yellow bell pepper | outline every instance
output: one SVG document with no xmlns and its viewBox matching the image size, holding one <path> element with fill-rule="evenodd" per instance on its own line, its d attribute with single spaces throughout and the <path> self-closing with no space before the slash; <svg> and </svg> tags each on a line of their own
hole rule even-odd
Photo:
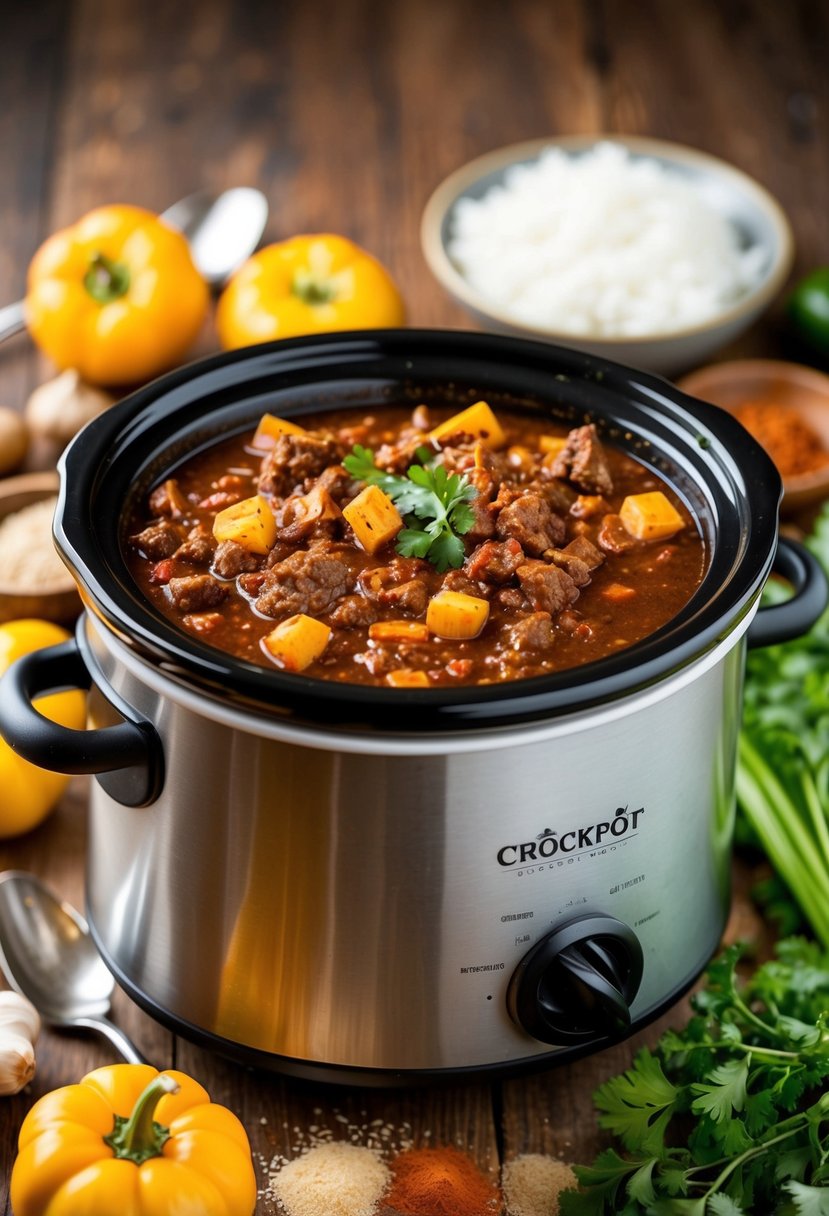
<svg viewBox="0 0 829 1216">
<path fill-rule="evenodd" d="M 76 368 L 82 379 L 94 384 L 115 385 L 132 384 L 149 379 L 179 362 L 197 336 L 207 312 L 209 297 L 208 287 L 194 265 L 186 239 L 152 213 L 134 206 L 99 207 L 68 228 L 56 233 L 39 248 L 30 265 L 25 310 L 28 328 L 35 342 L 61 369 Z"/>
<path fill-rule="evenodd" d="M 11 1176 L 10 1197 L 15 1216 L 153 1216 L 252 1216 L 256 1201 L 256 1183 L 247 1134 L 235 1114 L 211 1101 L 204 1088 L 186 1074 L 171 1070 L 159 1073 L 149 1065 L 119 1064 L 96 1069 L 78 1083 L 52 1091 L 36 1102 L 24 1120 L 19 1135 L 19 1151 Z"/>
<path fill-rule="evenodd" d="M 299 236 L 265 247 L 251 257 L 234 276 L 219 299 L 216 320 L 221 346 L 231 349 L 251 344 L 317 332 L 403 325 L 405 318 L 404 304 L 391 276 L 375 258 L 344 237 L 329 234 Z"/>
<path fill-rule="evenodd" d="M 69 777 L 38 768 L 18 755 L 0 738 L 0 838 L 16 836 L 38 825 L 57 805 L 69 781 Z M 64 630 L 51 622 L 32 619 L 20 619 L 0 625 L 0 675 L 17 659 L 33 651 L 65 641 L 71 636 Z M 83 730 L 86 720 L 86 698 L 83 692 L 75 690 L 41 697 L 34 701 L 38 711 L 51 720 L 71 729 Z"/>
</svg>

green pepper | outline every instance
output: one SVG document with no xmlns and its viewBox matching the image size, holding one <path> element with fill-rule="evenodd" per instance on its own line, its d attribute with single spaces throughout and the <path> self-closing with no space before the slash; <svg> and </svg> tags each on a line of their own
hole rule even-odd
<svg viewBox="0 0 829 1216">
<path fill-rule="evenodd" d="M 797 283 L 787 302 L 787 313 L 790 324 L 794 332 L 804 343 L 825 355 L 829 355 L 829 267 L 821 267 L 812 271 Z"/>
</svg>

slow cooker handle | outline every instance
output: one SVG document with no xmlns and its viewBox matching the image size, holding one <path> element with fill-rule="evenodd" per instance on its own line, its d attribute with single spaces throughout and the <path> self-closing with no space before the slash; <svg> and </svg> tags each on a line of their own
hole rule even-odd
<svg viewBox="0 0 829 1216">
<path fill-rule="evenodd" d="M 805 546 L 790 538 L 780 536 L 772 570 L 782 575 L 792 586 L 794 592 L 791 598 L 780 604 L 760 608 L 748 631 L 748 647 L 753 648 L 784 642 L 803 635 L 809 631 L 824 611 L 829 601 L 829 587 L 823 568 L 817 559 Z"/>
<path fill-rule="evenodd" d="M 80 731 L 64 727 L 47 719 L 31 704 L 36 697 L 62 689 L 89 689 L 93 682 L 74 638 L 22 657 L 11 665 L 0 683 L 0 734 L 16 753 L 41 768 L 68 774 L 96 774 L 104 790 L 123 805 L 133 807 L 145 806 L 155 801 L 163 785 L 164 762 L 161 742 L 152 724 L 121 703 L 116 706 L 123 722 L 105 728 Z"/>
</svg>

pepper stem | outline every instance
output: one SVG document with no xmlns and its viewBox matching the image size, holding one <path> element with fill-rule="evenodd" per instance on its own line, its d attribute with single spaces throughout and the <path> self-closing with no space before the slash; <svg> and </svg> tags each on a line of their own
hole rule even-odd
<svg viewBox="0 0 829 1216">
<path fill-rule="evenodd" d="M 328 281 L 306 268 L 300 268 L 295 272 L 291 287 L 292 293 L 309 305 L 316 305 L 328 303 L 335 299 L 337 293 L 335 287 Z"/>
<path fill-rule="evenodd" d="M 130 272 L 125 264 L 111 259 L 102 253 L 97 251 L 92 258 L 83 280 L 86 290 L 98 303 L 107 304 L 126 294 L 130 285 Z"/>
<path fill-rule="evenodd" d="M 162 1073 L 153 1079 L 138 1098 L 129 1119 L 116 1115 L 114 1130 L 103 1140 L 113 1151 L 116 1158 L 129 1160 L 138 1165 L 151 1158 L 160 1155 L 164 1145 L 170 1137 L 169 1129 L 153 1120 L 153 1116 L 158 1103 L 164 1095 L 179 1092 L 180 1085 L 169 1075 Z"/>
</svg>

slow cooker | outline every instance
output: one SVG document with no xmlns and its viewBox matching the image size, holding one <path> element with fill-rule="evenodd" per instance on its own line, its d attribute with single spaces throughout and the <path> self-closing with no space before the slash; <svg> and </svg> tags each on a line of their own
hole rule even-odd
<svg viewBox="0 0 829 1216">
<path fill-rule="evenodd" d="M 536 1067 L 600 1048 L 652 1020 L 690 986 L 716 948 L 728 909 L 736 747 L 746 646 L 789 638 L 809 628 L 827 600 L 821 570 L 804 549 L 776 536 L 780 479 L 766 455 L 728 414 L 686 397 L 660 379 L 561 348 L 480 334 L 393 329 L 292 340 L 212 358 L 157 380 L 89 424 L 64 454 L 55 531 L 58 547 L 75 576 L 86 608 L 73 641 L 21 660 L 4 678 L 0 728 L 11 745 L 37 765 L 98 775 L 92 786 L 87 887 L 88 922 L 104 959 L 132 999 L 177 1032 L 249 1063 L 322 1079 L 369 1085 Z M 333 406 L 363 411 L 381 402 L 466 404 L 481 397 L 573 425 L 594 421 L 603 435 L 667 477 L 693 512 L 706 545 L 707 570 L 698 592 L 668 626 L 612 657 L 548 676 L 477 687 L 408 690 L 358 686 L 272 671 L 230 657 L 160 617 L 142 597 L 125 565 L 122 533 L 128 508 L 184 456 L 220 436 L 244 430 L 265 411 L 295 417 Z M 88 731 L 71 732 L 46 721 L 31 706 L 32 697 L 61 686 L 90 687 Z M 788 603 L 757 610 L 774 559 L 795 588 Z"/>
</svg>

